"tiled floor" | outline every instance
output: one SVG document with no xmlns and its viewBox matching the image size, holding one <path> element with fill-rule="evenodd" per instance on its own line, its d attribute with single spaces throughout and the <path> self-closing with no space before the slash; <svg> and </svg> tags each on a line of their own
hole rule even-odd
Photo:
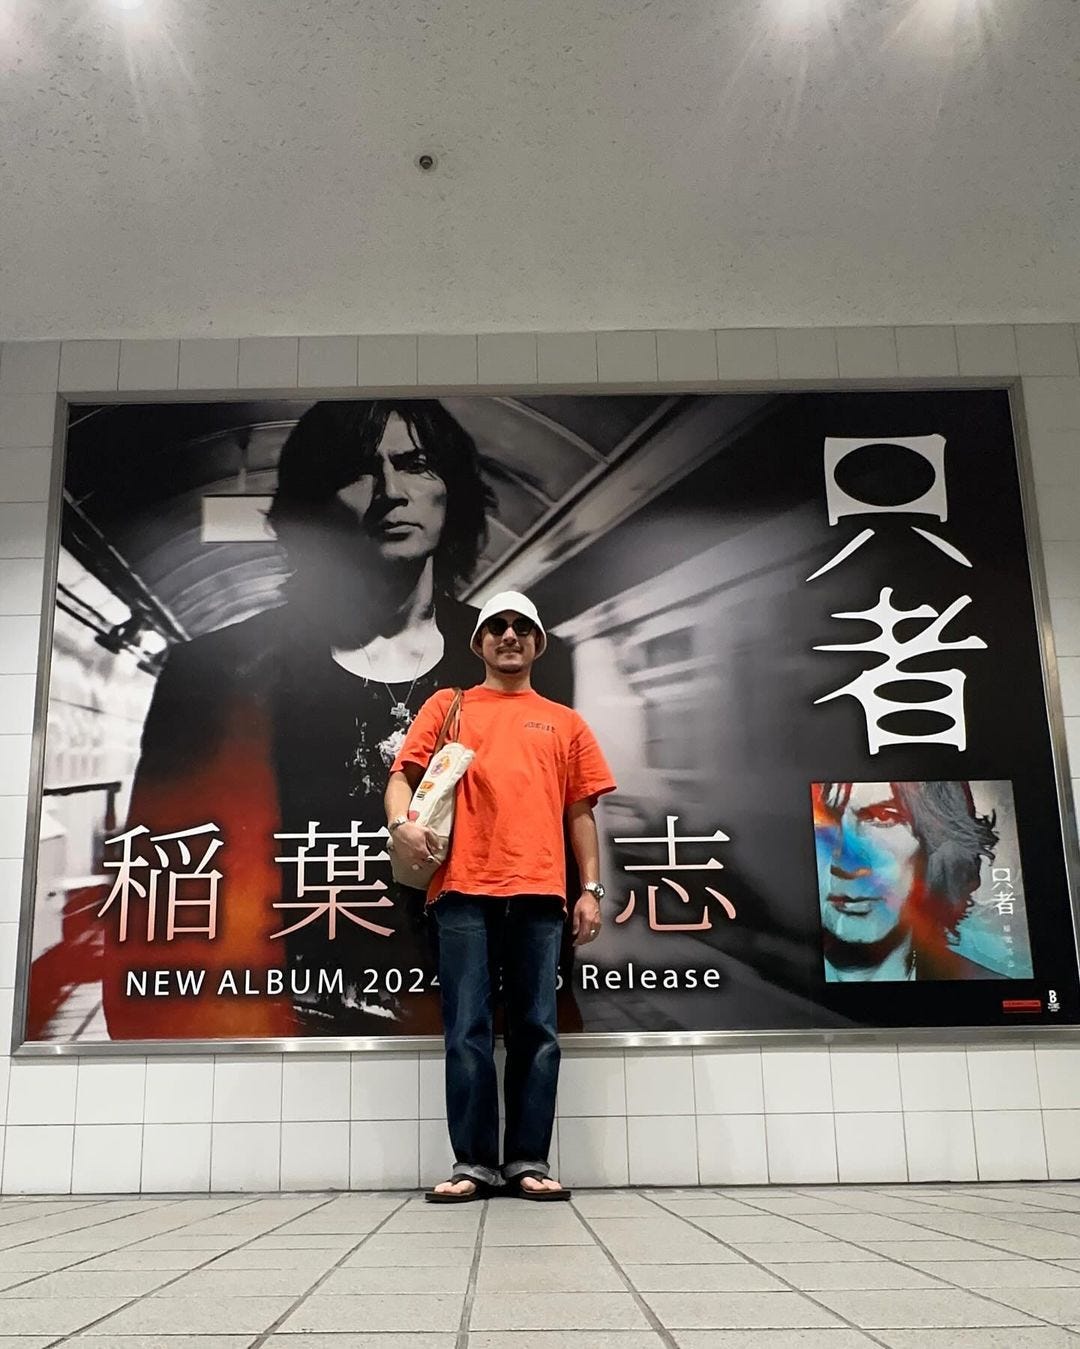
<svg viewBox="0 0 1080 1349">
<path fill-rule="evenodd" d="M 1080 1182 L 1031 1185 L 794 1188 L 579 1192 L 572 1205 L 537 1205 L 507 1198 L 452 1208 L 425 1205 L 417 1194 L 104 1198 L 7 1198 L 0 1201 L 0 1349 L 35 1349 L 72 1344 L 108 1349 L 495 1349 L 851 1349 L 872 1345 L 903 1349 L 1080 1349 Z"/>
</svg>

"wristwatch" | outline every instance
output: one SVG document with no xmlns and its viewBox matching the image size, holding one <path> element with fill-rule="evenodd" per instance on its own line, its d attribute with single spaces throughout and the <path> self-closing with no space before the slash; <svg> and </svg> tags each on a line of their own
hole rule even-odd
<svg viewBox="0 0 1080 1349">
<path fill-rule="evenodd" d="M 397 829 L 404 824 L 409 822 L 409 818 L 406 814 L 396 817 L 388 823 L 387 827 L 388 833 L 392 835 Z"/>
<path fill-rule="evenodd" d="M 587 882 L 582 887 L 582 891 L 592 893 L 598 901 L 602 901 L 606 894 L 605 887 L 599 882 Z"/>
</svg>

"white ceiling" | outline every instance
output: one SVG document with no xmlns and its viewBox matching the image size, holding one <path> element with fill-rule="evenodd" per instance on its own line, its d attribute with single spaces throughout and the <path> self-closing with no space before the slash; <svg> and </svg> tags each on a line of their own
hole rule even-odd
<svg viewBox="0 0 1080 1349">
<path fill-rule="evenodd" d="M 150 0 L 125 14 L 110 0 L 0 0 L 0 337 L 498 330 L 1054 320 L 1080 317 L 1080 7 L 1077 0 Z M 422 175 L 413 159 L 428 149 L 440 158 L 436 172 Z"/>
</svg>

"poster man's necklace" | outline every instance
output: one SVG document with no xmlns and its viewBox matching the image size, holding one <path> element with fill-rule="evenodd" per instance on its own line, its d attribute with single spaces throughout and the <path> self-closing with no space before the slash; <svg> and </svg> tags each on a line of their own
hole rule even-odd
<svg viewBox="0 0 1080 1349">
<path fill-rule="evenodd" d="M 397 723 L 387 736 L 377 744 L 377 748 L 384 763 L 388 767 L 392 764 L 405 740 L 407 730 L 412 720 L 412 714 L 408 705 L 430 647 L 430 635 L 419 655 L 414 675 L 404 699 L 396 701 L 390 684 L 376 677 L 368 652 L 364 648 L 364 656 L 372 675 L 370 682 L 383 684 L 391 700 L 391 713 Z"/>
</svg>

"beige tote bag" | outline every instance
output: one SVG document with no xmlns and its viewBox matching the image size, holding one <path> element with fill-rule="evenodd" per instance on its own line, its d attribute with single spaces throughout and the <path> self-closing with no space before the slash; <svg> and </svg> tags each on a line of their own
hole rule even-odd
<svg viewBox="0 0 1080 1349">
<path fill-rule="evenodd" d="M 436 834 L 437 844 L 433 851 L 434 861 L 414 866 L 402 860 L 394 850 L 394 837 L 390 835 L 389 850 L 394 879 L 400 884 L 417 889 L 426 889 L 435 873 L 448 856 L 453 826 L 456 788 L 476 754 L 458 742 L 460 730 L 460 712 L 463 694 L 461 689 L 454 689 L 454 697 L 436 742 L 436 746 L 423 777 L 412 797 L 409 813 L 416 812 L 416 822 Z"/>
</svg>

